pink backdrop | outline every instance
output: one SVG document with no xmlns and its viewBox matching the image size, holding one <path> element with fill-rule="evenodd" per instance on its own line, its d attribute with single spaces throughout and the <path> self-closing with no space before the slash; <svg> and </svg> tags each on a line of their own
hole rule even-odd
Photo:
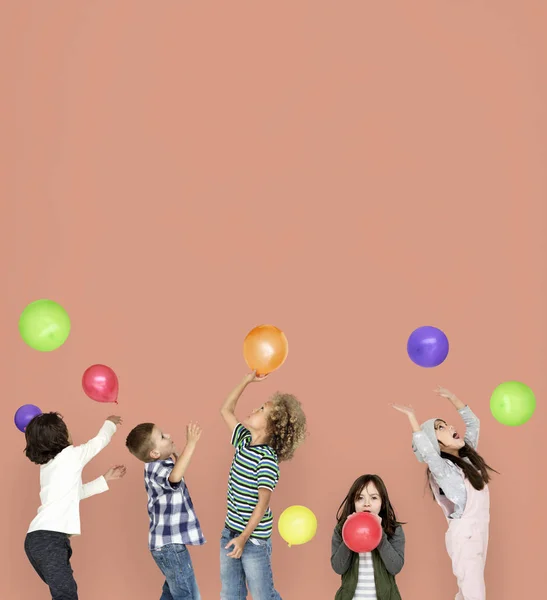
<svg viewBox="0 0 547 600">
<path fill-rule="evenodd" d="M 26 561 L 22 540 L 38 505 L 38 470 L 22 456 L 23 438 L 13 425 L 13 412 L 27 401 L 63 413 L 78 442 L 91 437 L 112 409 L 89 401 L 80 389 L 81 374 L 91 363 L 107 363 L 120 375 L 120 411 L 126 423 L 111 444 L 84 472 L 88 480 L 123 460 L 129 475 L 108 493 L 82 503 L 83 535 L 74 541 L 74 565 L 83 600 L 159 599 L 162 579 L 147 550 L 147 519 L 141 467 L 124 449 L 125 435 L 135 423 L 152 419 L 182 441 L 187 420 L 199 419 L 205 430 L 187 479 L 209 544 L 192 553 L 204 600 L 219 598 L 218 550 L 231 448 L 217 409 L 226 394 L 245 372 L 241 343 L 250 327 L 273 322 L 286 332 L 290 346 L 289 359 L 279 372 L 242 399 L 243 415 L 278 388 L 299 395 L 309 418 L 310 438 L 291 463 L 285 464 L 272 506 L 277 517 L 290 504 L 310 506 L 320 520 L 317 537 L 307 546 L 288 548 L 274 531 L 274 576 L 284 600 L 333 599 L 339 580 L 330 568 L 330 540 L 336 509 L 354 478 L 367 471 L 383 475 L 401 519 L 408 521 L 406 565 L 398 580 L 404 599 L 439 600 L 453 597 L 455 584 L 444 548 L 444 517 L 424 492 L 423 468 L 412 457 L 408 423 L 387 406 L 390 401 L 413 403 L 422 418 L 454 415 L 430 393 L 438 383 L 454 391 L 482 417 L 481 452 L 500 473 L 492 483 L 491 547 L 487 569 L 489 599 L 510 600 L 538 595 L 543 565 L 546 489 L 540 457 L 547 419 L 545 411 L 547 192 L 547 71 L 546 4 L 538 0 L 373 2 L 352 1 L 196 2 L 5 0 L 0 5 L 2 96 L 0 155 L 2 218 L 2 438 L 4 442 L 0 597 L 11 600 L 48 599 L 47 591 Z M 17 331 L 18 316 L 27 303 L 44 296 L 64 304 L 74 323 L 70 338 L 60 350 L 44 355 L 24 346 Z M 537 415 L 522 428 L 504 428 L 490 417 L 488 399 L 494 387 L 508 378 L 528 382 L 538 397 Z M 447 332 L 453 349 L 447 362 L 434 371 L 417 368 L 406 357 L 407 334 L 422 324 L 435 324 Z"/>
</svg>

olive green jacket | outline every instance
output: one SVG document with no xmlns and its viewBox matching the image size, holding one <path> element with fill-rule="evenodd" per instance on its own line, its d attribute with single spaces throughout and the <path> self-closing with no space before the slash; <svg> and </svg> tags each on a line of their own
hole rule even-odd
<svg viewBox="0 0 547 600">
<path fill-rule="evenodd" d="M 405 539 L 402 527 L 398 526 L 393 536 L 389 540 L 384 532 L 380 545 L 372 553 L 377 600 L 402 600 L 395 580 L 395 575 L 400 572 L 404 564 L 404 557 Z M 332 546 L 331 563 L 335 572 L 342 576 L 341 586 L 335 595 L 335 600 L 353 600 L 354 595 L 357 587 L 359 570 L 359 555 L 348 548 L 343 541 L 342 534 L 342 528 L 339 524 L 334 531 L 332 539 Z"/>
</svg>

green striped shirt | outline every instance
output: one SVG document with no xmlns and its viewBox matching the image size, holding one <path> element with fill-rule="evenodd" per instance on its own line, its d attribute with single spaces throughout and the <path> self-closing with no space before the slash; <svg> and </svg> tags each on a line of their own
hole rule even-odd
<svg viewBox="0 0 547 600">
<path fill-rule="evenodd" d="M 273 491 L 279 479 L 279 470 L 277 456 L 274 450 L 268 445 L 251 445 L 252 437 L 250 431 L 241 424 L 237 424 L 232 435 L 231 443 L 236 448 L 230 471 L 228 485 L 226 527 L 240 533 L 245 529 L 258 502 L 258 491 L 260 487 Z M 272 534 L 273 516 L 269 506 L 262 519 L 250 537 L 268 539 Z"/>
</svg>

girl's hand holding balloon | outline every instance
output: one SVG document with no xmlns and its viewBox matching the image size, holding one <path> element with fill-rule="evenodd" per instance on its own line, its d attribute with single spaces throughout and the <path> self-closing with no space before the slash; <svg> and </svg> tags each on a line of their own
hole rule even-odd
<svg viewBox="0 0 547 600">
<path fill-rule="evenodd" d="M 120 416 L 116 416 L 112 415 L 108 417 L 107 420 L 112 422 L 113 423 L 117 426 L 121 425 L 123 422 L 122 418 Z"/>
</svg>

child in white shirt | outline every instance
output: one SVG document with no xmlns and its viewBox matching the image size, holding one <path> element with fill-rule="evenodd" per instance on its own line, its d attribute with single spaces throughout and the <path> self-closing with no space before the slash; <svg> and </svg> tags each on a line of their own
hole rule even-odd
<svg viewBox="0 0 547 600">
<path fill-rule="evenodd" d="M 125 467 L 119 464 L 111 468 L 102 476 L 86 484 L 82 484 L 82 470 L 88 462 L 107 446 L 122 420 L 117 416 L 109 416 L 96 436 L 85 444 L 74 446 L 66 424 L 58 413 L 51 412 L 39 415 L 30 422 L 25 431 L 26 444 L 25 453 L 31 462 L 40 465 L 40 495 L 41 503 L 36 516 L 31 523 L 25 541 L 25 551 L 30 562 L 40 577 L 49 587 L 53 600 L 78 600 L 77 588 L 70 562 L 72 551 L 69 537 L 80 534 L 79 500 L 109 490 L 107 480 L 119 479 L 125 475 Z"/>
</svg>

